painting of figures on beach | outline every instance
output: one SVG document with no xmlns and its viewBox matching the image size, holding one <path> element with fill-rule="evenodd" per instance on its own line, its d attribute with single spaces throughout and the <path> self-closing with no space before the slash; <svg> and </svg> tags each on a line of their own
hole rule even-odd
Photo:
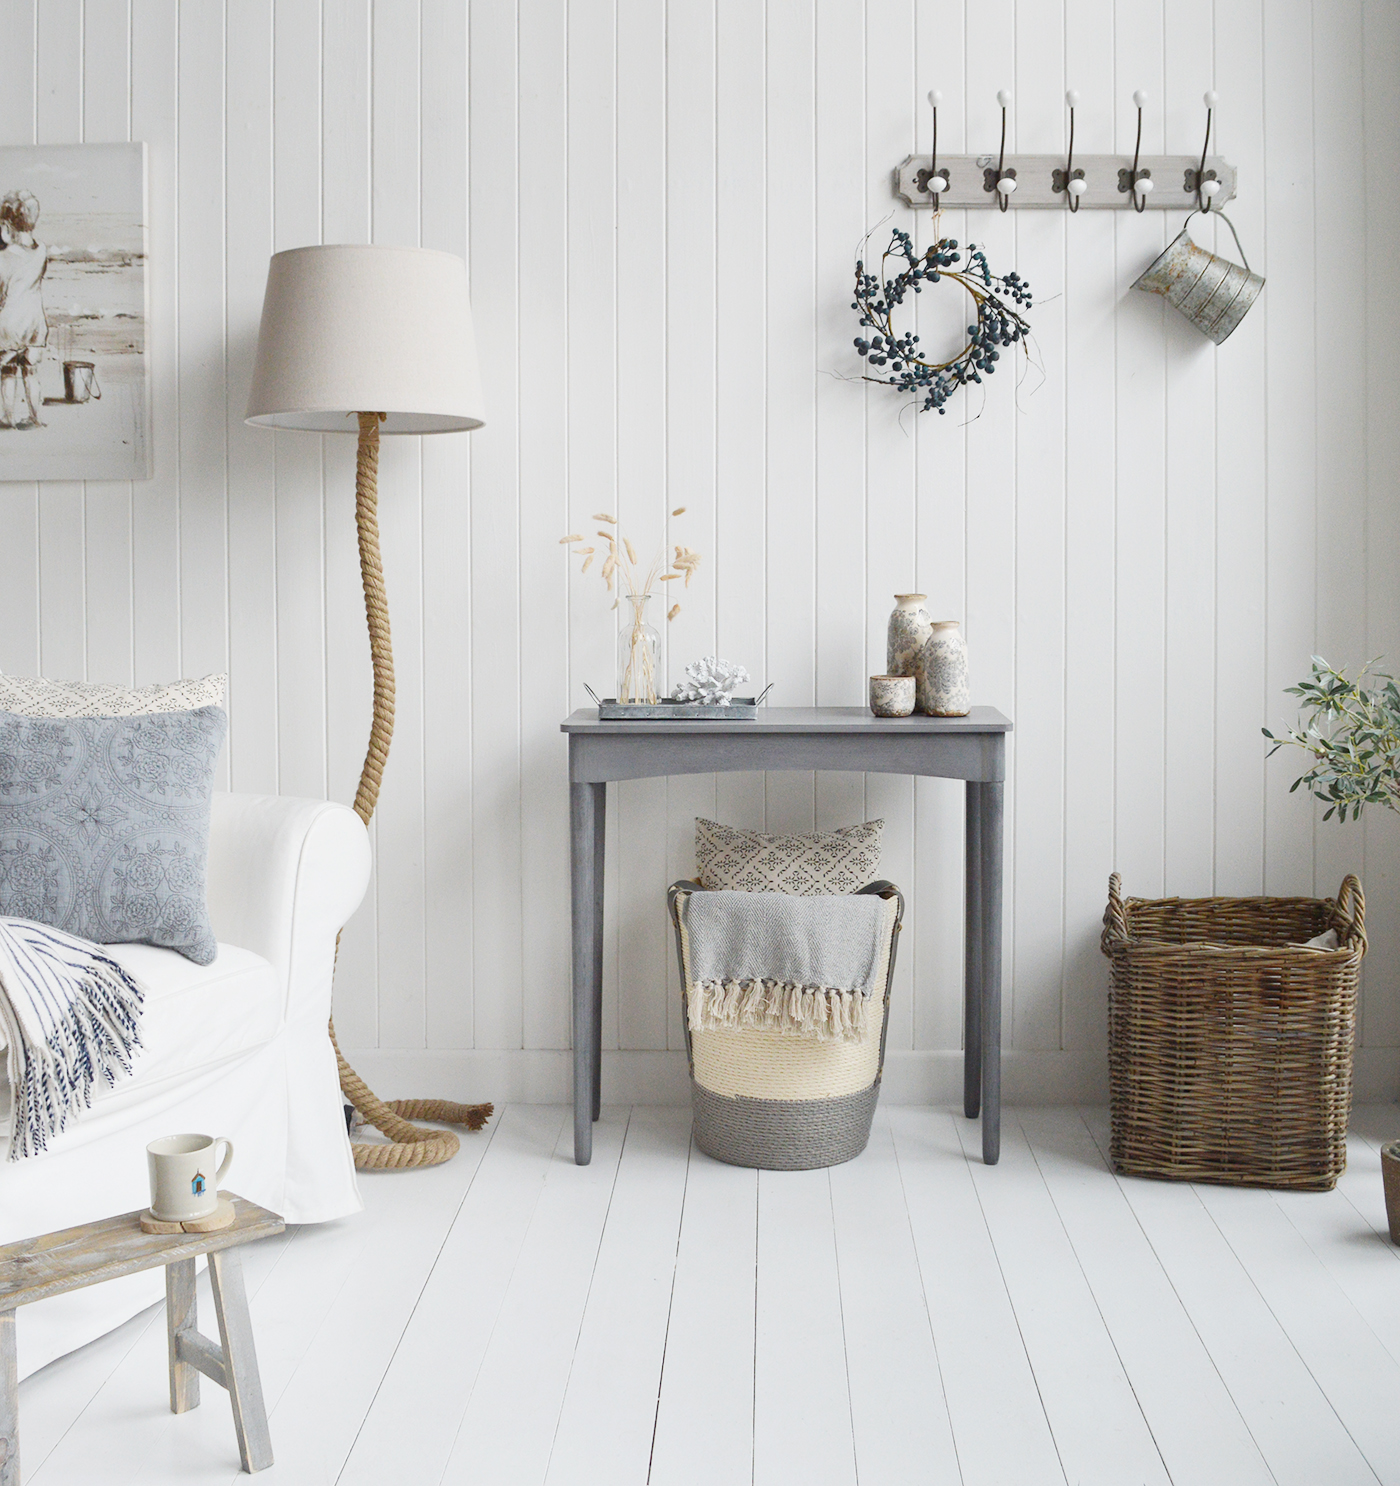
<svg viewBox="0 0 1400 1486">
<path fill-rule="evenodd" d="M 137 143 L 0 148 L 0 481 L 150 478 L 150 392 L 147 348 L 146 201 L 145 145 Z"/>
</svg>

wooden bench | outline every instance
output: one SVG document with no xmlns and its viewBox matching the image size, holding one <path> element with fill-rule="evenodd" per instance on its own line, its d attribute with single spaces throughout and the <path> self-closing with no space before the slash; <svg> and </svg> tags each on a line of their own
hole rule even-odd
<svg viewBox="0 0 1400 1486">
<path fill-rule="evenodd" d="M 237 1245 L 283 1232 L 283 1218 L 231 1194 L 221 1193 L 234 1204 L 233 1225 L 208 1233 L 151 1234 L 141 1231 L 139 1211 L 0 1246 L 0 1486 L 19 1486 L 18 1389 L 15 1312 L 23 1305 L 150 1268 L 165 1266 L 171 1410 L 178 1413 L 198 1406 L 200 1372 L 229 1391 L 243 1471 L 252 1473 L 272 1465 L 273 1457 Z M 197 1258 L 206 1254 L 221 1342 L 218 1346 L 197 1330 L 195 1277 Z"/>
</svg>

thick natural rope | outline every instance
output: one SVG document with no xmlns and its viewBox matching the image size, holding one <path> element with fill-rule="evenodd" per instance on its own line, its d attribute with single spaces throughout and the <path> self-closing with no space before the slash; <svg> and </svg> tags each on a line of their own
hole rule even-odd
<svg viewBox="0 0 1400 1486">
<path fill-rule="evenodd" d="M 356 483 L 356 514 L 360 560 L 373 667 L 373 717 L 368 748 L 353 808 L 367 826 L 373 815 L 392 738 L 394 715 L 394 677 L 387 601 L 383 578 L 377 519 L 377 473 L 381 414 L 360 412 Z M 457 1153 L 460 1141 L 454 1132 L 412 1125 L 411 1118 L 446 1121 L 478 1131 L 494 1111 L 491 1103 L 470 1105 L 440 1099 L 381 1101 L 348 1063 L 338 1047 L 332 1018 L 329 1031 L 337 1059 L 341 1090 L 365 1120 L 386 1135 L 391 1143 L 352 1143 L 355 1165 L 361 1169 L 397 1169 L 440 1164 Z"/>
</svg>

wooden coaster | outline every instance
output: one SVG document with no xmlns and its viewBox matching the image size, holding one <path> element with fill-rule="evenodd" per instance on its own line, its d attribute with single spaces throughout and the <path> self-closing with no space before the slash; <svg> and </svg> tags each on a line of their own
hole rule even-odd
<svg viewBox="0 0 1400 1486">
<path fill-rule="evenodd" d="M 220 1193 L 215 1211 L 206 1217 L 184 1221 L 170 1221 L 158 1219 L 148 1208 L 140 1214 L 139 1224 L 143 1232 L 150 1234 L 205 1233 L 217 1231 L 232 1225 L 236 1215 L 232 1203 L 225 1194 Z"/>
</svg>

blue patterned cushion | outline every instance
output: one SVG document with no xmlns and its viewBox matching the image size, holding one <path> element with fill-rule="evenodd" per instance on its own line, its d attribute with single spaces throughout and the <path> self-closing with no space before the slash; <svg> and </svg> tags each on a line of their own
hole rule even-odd
<svg viewBox="0 0 1400 1486">
<path fill-rule="evenodd" d="M 212 963 L 217 950 L 204 896 L 213 773 L 227 727 L 227 715 L 217 706 L 125 717 L 31 718 L 0 711 L 0 914 L 42 922 L 99 943 L 141 942 L 172 948 L 199 964 Z"/>
</svg>

